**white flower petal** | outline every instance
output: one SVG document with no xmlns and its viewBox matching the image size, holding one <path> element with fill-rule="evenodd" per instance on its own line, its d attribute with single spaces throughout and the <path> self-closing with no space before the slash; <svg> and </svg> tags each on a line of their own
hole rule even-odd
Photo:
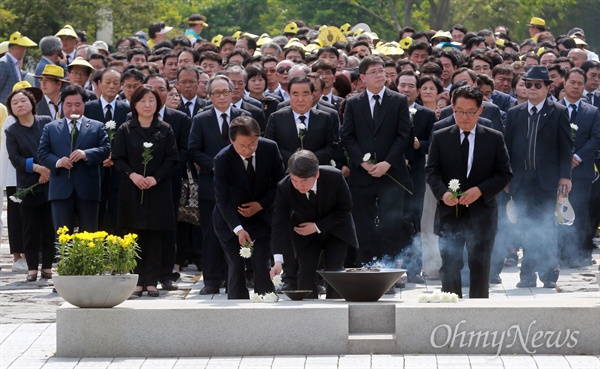
<svg viewBox="0 0 600 369">
<path fill-rule="evenodd" d="M 371 154 L 370 153 L 366 153 L 363 157 L 362 161 L 365 162 L 369 161 L 371 157 Z"/>
<path fill-rule="evenodd" d="M 250 300 L 255 303 L 259 303 L 262 302 L 262 297 L 259 295 L 255 293 L 252 293 L 250 296 Z"/>
<path fill-rule="evenodd" d="M 272 281 L 275 286 L 281 286 L 282 284 L 282 279 L 281 275 L 278 275 L 274 276 Z"/>
<path fill-rule="evenodd" d="M 8 197 L 11 198 L 9 199 L 16 203 L 21 203 L 22 201 L 23 200 L 19 198 L 13 195 L 13 196 Z"/>
<path fill-rule="evenodd" d="M 306 130 L 306 128 L 305 124 L 301 123 L 299 123 L 298 126 L 299 129 L 302 130 Z"/>
<path fill-rule="evenodd" d="M 429 294 L 424 293 L 419 296 L 418 301 L 420 303 L 429 303 L 430 301 L 430 294 Z"/>
<path fill-rule="evenodd" d="M 460 183 L 458 179 L 453 179 L 449 181 L 449 189 L 453 191 L 458 191 L 460 188 Z"/>
<path fill-rule="evenodd" d="M 150 148 L 154 145 L 152 143 L 148 142 L 144 142 L 143 144 L 144 148 Z"/>
<path fill-rule="evenodd" d="M 252 254 L 252 252 L 251 248 L 245 247 L 241 247 L 239 253 L 241 257 L 246 258 L 250 258 Z"/>
</svg>

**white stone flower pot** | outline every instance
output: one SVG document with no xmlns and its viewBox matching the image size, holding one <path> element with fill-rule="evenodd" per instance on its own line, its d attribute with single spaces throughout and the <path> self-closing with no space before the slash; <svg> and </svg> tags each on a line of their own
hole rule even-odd
<svg viewBox="0 0 600 369">
<path fill-rule="evenodd" d="M 134 290 L 138 279 L 138 274 L 130 274 L 128 275 L 112 275 L 90 276 L 61 276 L 57 275 L 53 276 L 53 283 L 59 295 L 72 305 L 82 308 L 111 308 L 123 302 L 129 298 Z"/>
</svg>

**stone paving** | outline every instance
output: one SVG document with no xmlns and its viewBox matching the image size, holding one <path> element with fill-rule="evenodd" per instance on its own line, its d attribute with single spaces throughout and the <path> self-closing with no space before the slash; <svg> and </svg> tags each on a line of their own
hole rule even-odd
<svg viewBox="0 0 600 369">
<path fill-rule="evenodd" d="M 56 293 L 52 293 L 52 282 L 43 280 L 32 283 L 25 282 L 25 273 L 11 272 L 12 258 L 9 254 L 4 228 L 0 253 L 0 362 L 0 369 L 32 368 L 37 369 L 101 368 L 106 369 L 152 368 L 171 369 L 229 369 L 274 368 L 289 369 L 327 369 L 331 368 L 374 369 L 400 368 L 481 369 L 509 368 L 526 369 L 600 369 L 600 356 L 532 355 L 503 355 L 499 356 L 469 355 L 361 355 L 230 357 L 207 357 L 153 358 L 150 352 L 148 357 L 130 358 L 56 358 L 56 310 L 64 301 Z M 531 288 L 517 289 L 518 268 L 505 268 L 502 274 L 503 284 L 491 286 L 490 300 L 519 299 L 559 299 L 564 296 L 596 300 L 600 306 L 600 295 L 595 274 L 598 270 L 598 265 L 575 269 L 562 269 L 557 289 Z M 197 293 L 203 286 L 201 275 L 192 264 L 183 272 L 178 291 L 161 291 L 161 299 L 226 300 L 223 289 L 219 295 L 201 296 Z M 383 300 L 416 300 L 423 291 L 432 291 L 440 288 L 440 281 L 429 280 L 423 285 L 408 284 L 394 296 L 386 295 Z M 600 250 L 596 250 L 594 257 L 600 263 Z M 600 326 L 600 313 L 597 322 L 589 322 Z"/>
</svg>

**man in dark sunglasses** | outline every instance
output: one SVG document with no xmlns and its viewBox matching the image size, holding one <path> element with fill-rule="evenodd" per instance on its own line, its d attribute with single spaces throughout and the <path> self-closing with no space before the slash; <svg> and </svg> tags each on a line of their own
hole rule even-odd
<svg viewBox="0 0 600 369">
<path fill-rule="evenodd" d="M 555 210 L 558 197 L 567 196 L 571 188 L 572 141 L 567 108 L 546 98 L 551 82 L 548 71 L 545 66 L 532 66 L 524 79 L 527 89 L 528 101 L 508 110 L 505 138 L 511 161 L 514 176 L 507 189 L 514 200 L 518 210 L 518 220 L 516 226 L 522 238 L 524 250 L 519 282 L 516 287 L 525 288 L 536 287 L 537 273 L 545 288 L 555 288 L 559 273 L 559 265 L 557 261 L 557 234 Z"/>
</svg>

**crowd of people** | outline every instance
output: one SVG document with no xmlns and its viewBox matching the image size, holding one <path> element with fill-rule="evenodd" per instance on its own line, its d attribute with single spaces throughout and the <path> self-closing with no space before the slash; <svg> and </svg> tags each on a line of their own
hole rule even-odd
<svg viewBox="0 0 600 369">
<path fill-rule="evenodd" d="M 21 69 L 26 50 L 38 45 L 17 31 L 0 45 L 0 90 L 2 133 L 0 182 L 9 197 L 7 213 L 10 249 L 14 260 L 13 271 L 27 271 L 27 281 L 36 281 L 41 261 L 41 278 L 52 279 L 55 231 L 62 226 L 81 231 L 134 232 L 139 235 L 140 259 L 135 270 L 140 276 L 134 295 L 159 297 L 157 286 L 175 291 L 180 270 L 192 263 L 203 273 L 204 285 L 199 294 L 217 294 L 225 287 L 229 299 L 249 299 L 248 287 L 260 294 L 276 291 L 271 278 L 282 273 L 283 289 L 312 291 L 310 296 L 340 297 L 318 279 L 316 269 L 337 270 L 350 267 L 402 267 L 408 274 L 389 290 L 440 278 L 443 291 L 462 295 L 462 286 L 470 286 L 470 298 L 488 298 L 490 284 L 499 284 L 504 266 L 517 266 L 519 248 L 523 249 L 518 287 L 536 287 L 538 277 L 545 288 L 555 288 L 561 266 L 579 267 L 592 265 L 593 238 L 600 223 L 600 86 L 600 61 L 588 47 L 583 29 L 573 28 L 566 35 L 554 36 L 541 18 L 533 17 L 528 24 L 530 37 L 518 43 L 505 25 L 473 32 L 458 24 L 448 30 L 419 32 L 406 26 L 394 41 L 381 40 L 366 24 L 308 27 L 300 20 L 287 21 L 278 37 L 237 32 L 232 36 L 215 35 L 209 42 L 200 35 L 208 25 L 204 16 L 194 13 L 183 36 L 166 37 L 174 29 L 159 21 L 130 37 L 121 37 L 111 48 L 104 40 L 87 45 L 84 33 L 68 25 L 38 42 L 42 57 L 33 73 Z M 195 220 L 180 220 L 181 210 L 192 202 L 197 209 Z M 241 247 L 250 248 L 252 255 L 245 255 Z"/>
</svg>

